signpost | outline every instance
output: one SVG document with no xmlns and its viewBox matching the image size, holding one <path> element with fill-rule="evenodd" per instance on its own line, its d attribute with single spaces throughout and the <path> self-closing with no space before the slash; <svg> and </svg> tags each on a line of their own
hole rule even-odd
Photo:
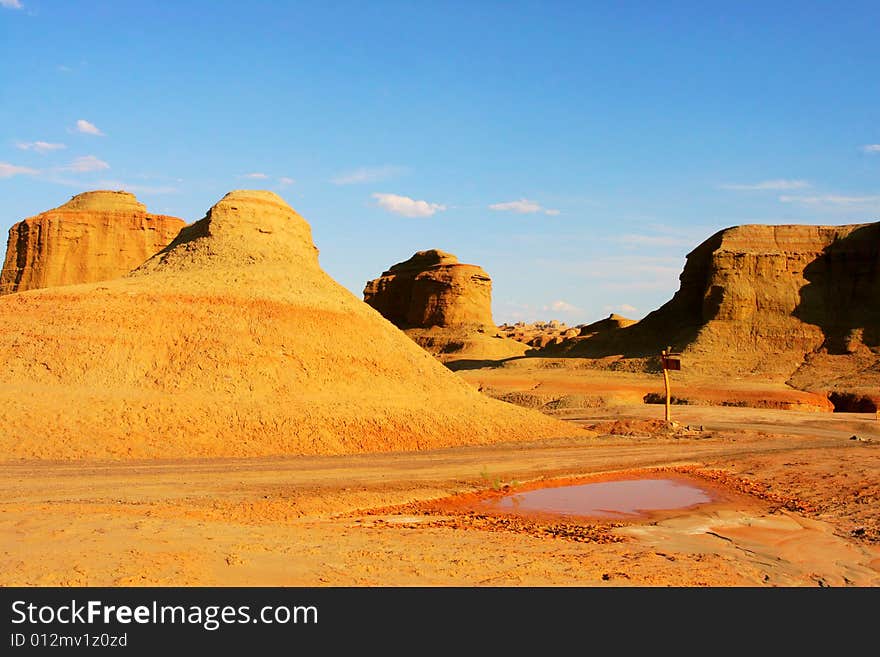
<svg viewBox="0 0 880 657">
<path fill-rule="evenodd" d="M 665 389 L 665 421 L 670 422 L 670 405 L 671 401 L 670 388 L 669 370 L 681 370 L 681 354 L 671 352 L 671 345 L 661 352 L 661 359 L 663 370 Z"/>
</svg>

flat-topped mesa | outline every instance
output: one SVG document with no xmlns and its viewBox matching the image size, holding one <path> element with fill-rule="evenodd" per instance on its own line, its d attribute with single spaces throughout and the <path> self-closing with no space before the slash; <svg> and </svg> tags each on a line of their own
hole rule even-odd
<svg viewBox="0 0 880 657">
<path fill-rule="evenodd" d="M 480 266 L 460 263 L 455 255 L 435 249 L 417 252 L 409 259 L 393 266 L 378 278 L 367 283 L 364 292 L 364 301 L 376 309 L 387 319 L 401 328 L 429 328 L 433 327 L 452 328 L 487 328 L 495 331 L 491 310 L 491 278 Z"/>
<path fill-rule="evenodd" d="M 171 242 L 186 222 L 175 217 L 147 213 L 146 208 L 133 194 L 121 191 L 98 190 L 78 194 L 61 206 L 14 224 L 9 232 L 6 254 L 0 279 L 0 295 L 32 289 L 108 280 L 120 277 L 139 265 Z"/>
</svg>

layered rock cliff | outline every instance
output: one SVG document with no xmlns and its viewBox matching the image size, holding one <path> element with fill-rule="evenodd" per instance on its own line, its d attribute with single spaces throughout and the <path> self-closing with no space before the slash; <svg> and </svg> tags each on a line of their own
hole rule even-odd
<svg viewBox="0 0 880 657">
<path fill-rule="evenodd" d="M 678 291 L 671 300 L 636 324 L 607 334 L 569 340 L 555 349 L 558 355 L 652 357 L 668 345 L 683 351 L 689 368 L 719 374 L 759 374 L 785 378 L 809 365 L 813 354 L 852 356 L 860 354 L 870 362 L 880 346 L 880 223 L 836 226 L 773 225 L 745 225 L 719 231 L 688 254 Z"/>
<path fill-rule="evenodd" d="M 77 195 L 61 206 L 14 224 L 9 232 L 6 254 L 0 279 L 0 295 L 33 289 L 113 279 L 124 275 L 170 243 L 184 225 L 183 221 L 175 217 L 147 213 L 146 208 L 133 194 L 119 191 L 93 191 Z"/>
</svg>

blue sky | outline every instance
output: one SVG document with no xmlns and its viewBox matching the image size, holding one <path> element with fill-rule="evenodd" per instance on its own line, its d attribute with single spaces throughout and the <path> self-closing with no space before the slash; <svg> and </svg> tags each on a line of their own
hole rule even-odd
<svg viewBox="0 0 880 657">
<path fill-rule="evenodd" d="M 599 319 L 612 311 L 639 318 L 672 296 L 687 252 L 719 228 L 746 223 L 859 223 L 880 219 L 880 2 L 866 2 L 347 2 L 0 0 L 0 230 L 90 189 L 129 189 L 151 210 L 195 221 L 229 189 L 251 188 L 276 190 L 311 223 L 324 269 L 359 296 L 365 281 L 420 249 L 441 248 L 482 266 L 492 275 L 496 322 L 557 318 L 572 324 Z"/>
</svg>

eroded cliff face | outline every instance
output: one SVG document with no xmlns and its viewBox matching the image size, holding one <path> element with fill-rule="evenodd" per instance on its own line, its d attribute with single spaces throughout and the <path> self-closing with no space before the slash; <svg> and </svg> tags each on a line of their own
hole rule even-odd
<svg viewBox="0 0 880 657">
<path fill-rule="evenodd" d="M 786 378 L 808 362 L 810 354 L 870 355 L 880 347 L 880 223 L 837 226 L 771 225 L 746 225 L 726 229 L 710 237 L 690 253 L 680 279 L 680 288 L 671 300 L 639 322 L 609 335 L 574 339 L 556 349 L 568 355 L 603 356 L 615 353 L 628 357 L 651 357 L 667 346 L 683 351 L 690 368 L 715 373 L 771 375 Z"/>
<path fill-rule="evenodd" d="M 681 279 L 681 290 L 671 302 L 643 321 L 643 330 L 656 326 L 691 325 L 696 334 L 689 340 L 685 329 L 685 347 L 692 353 L 723 365 L 729 360 L 731 370 L 791 372 L 801 364 L 806 354 L 820 350 L 836 353 L 851 353 L 877 344 L 878 317 L 880 224 L 843 226 L 743 226 L 721 231 L 691 253 Z"/>
<path fill-rule="evenodd" d="M 464 327 L 486 327 L 495 330 L 491 310 L 491 279 L 480 266 L 459 263 L 457 256 L 438 250 L 419 251 L 409 259 L 393 266 L 378 278 L 367 283 L 364 292 L 364 300 L 399 328 Z"/>
<path fill-rule="evenodd" d="M 93 191 L 77 195 L 64 205 L 19 222 L 10 229 L 5 260 L 0 278 L 0 295 L 32 289 L 114 279 L 124 275 L 170 243 L 185 224 L 180 218 L 146 213 L 146 207 L 131 193 L 112 191 Z"/>
</svg>

